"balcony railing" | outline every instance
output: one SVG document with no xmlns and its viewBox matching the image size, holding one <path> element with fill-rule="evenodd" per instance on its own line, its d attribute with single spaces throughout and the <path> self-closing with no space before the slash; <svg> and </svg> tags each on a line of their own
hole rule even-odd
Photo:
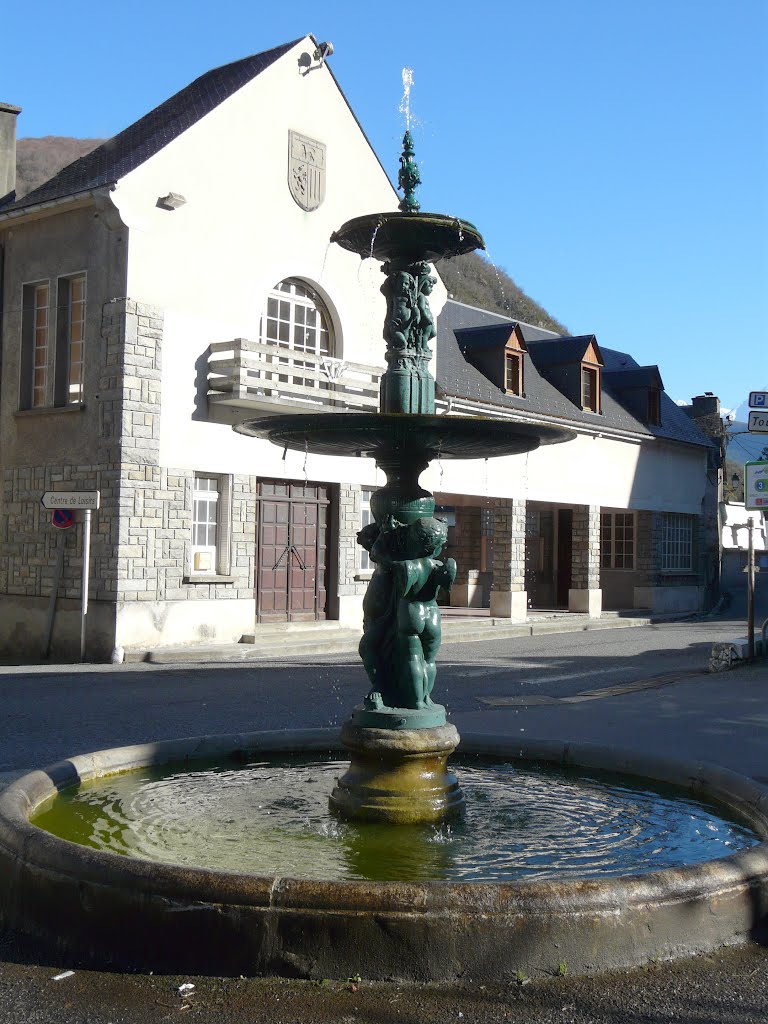
<svg viewBox="0 0 768 1024">
<path fill-rule="evenodd" d="M 382 368 L 314 354 L 271 344 L 264 344 L 238 338 L 231 341 L 213 343 L 209 346 L 208 365 L 208 403 L 213 404 L 268 411 L 289 409 L 310 411 L 329 407 L 341 409 L 369 410 L 378 408 L 380 378 L 384 372 Z"/>
</svg>

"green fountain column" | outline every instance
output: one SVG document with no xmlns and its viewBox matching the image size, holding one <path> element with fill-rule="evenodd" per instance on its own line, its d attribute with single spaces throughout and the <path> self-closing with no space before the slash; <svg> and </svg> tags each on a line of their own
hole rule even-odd
<svg viewBox="0 0 768 1024">
<path fill-rule="evenodd" d="M 357 536 L 375 567 L 363 604 L 364 630 L 359 651 L 372 688 L 341 733 L 351 757 L 350 769 L 337 783 L 330 800 L 331 808 L 343 817 L 400 823 L 435 822 L 461 810 L 464 797 L 446 762 L 460 740 L 455 727 L 447 724 L 444 706 L 434 703 L 431 696 L 436 674 L 436 657 L 441 641 L 441 619 L 437 599 L 440 588 L 449 589 L 456 576 L 456 562 L 439 558 L 448 536 L 446 523 L 434 518 L 435 498 L 417 482 L 430 461 L 405 428 L 376 459 L 388 482 L 370 498 L 374 522 Z M 437 335 L 428 297 L 437 281 L 428 262 L 408 252 L 406 230 L 404 251 L 384 263 L 385 282 L 381 289 L 388 303 L 384 330 L 387 368 L 381 380 L 380 412 L 408 417 L 435 413 L 435 381 L 429 370 L 431 340 Z M 406 193 L 399 209 L 416 217 L 420 208 L 413 191 L 420 181 L 409 130 L 404 137 L 399 183 Z"/>
</svg>

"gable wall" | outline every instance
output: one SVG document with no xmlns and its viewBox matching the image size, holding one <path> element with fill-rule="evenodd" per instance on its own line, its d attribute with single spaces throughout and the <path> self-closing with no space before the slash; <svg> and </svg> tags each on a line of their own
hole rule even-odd
<svg viewBox="0 0 768 1024">
<path fill-rule="evenodd" d="M 113 196 L 122 218 L 131 228 L 128 295 L 164 309 L 163 366 L 163 410 L 160 461 L 167 465 L 240 473 L 259 463 L 260 475 L 304 476 L 304 455 L 282 461 L 282 450 L 232 433 L 230 426 L 194 418 L 196 378 L 210 342 L 242 337 L 258 341 L 259 320 L 267 292 L 285 276 L 302 277 L 318 288 L 330 306 L 341 357 L 385 368 L 382 330 L 385 311 L 380 266 L 329 244 L 330 234 L 346 220 L 362 213 L 396 208 L 398 199 L 327 69 L 300 75 L 297 60 L 304 47 L 297 47 L 122 181 Z M 288 128 L 327 144 L 326 196 L 320 208 L 305 213 L 290 196 L 288 185 Z M 359 476 L 372 483 L 374 469 L 355 460 L 310 458 L 307 470 L 311 478 L 342 482 Z M 184 195 L 188 204 L 172 213 L 155 208 L 156 199 L 170 190 Z M 441 309 L 446 293 L 440 284 L 433 293 L 435 316 Z M 395 168 L 397 153 L 387 155 Z"/>
</svg>

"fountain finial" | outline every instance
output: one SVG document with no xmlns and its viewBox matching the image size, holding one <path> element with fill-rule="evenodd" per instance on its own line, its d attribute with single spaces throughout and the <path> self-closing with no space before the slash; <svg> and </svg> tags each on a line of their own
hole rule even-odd
<svg viewBox="0 0 768 1024">
<path fill-rule="evenodd" d="M 405 133 L 403 140 L 403 150 L 400 160 L 400 167 L 398 177 L 398 187 L 404 191 L 404 196 L 398 205 L 401 211 L 407 213 L 417 213 L 421 207 L 415 196 L 415 190 L 421 183 L 418 167 L 414 159 L 414 148 L 413 139 L 409 128 Z"/>
</svg>

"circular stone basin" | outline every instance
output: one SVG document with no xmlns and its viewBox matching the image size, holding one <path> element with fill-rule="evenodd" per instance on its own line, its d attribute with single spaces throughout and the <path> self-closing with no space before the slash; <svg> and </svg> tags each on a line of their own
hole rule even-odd
<svg viewBox="0 0 768 1024">
<path fill-rule="evenodd" d="M 479 417 L 452 417 L 424 414 L 386 413 L 302 413 L 264 417 L 248 420 L 233 427 L 236 431 L 251 436 L 266 438 L 276 445 L 294 450 L 329 455 L 343 454 L 379 458 L 405 451 L 411 459 L 421 456 L 428 460 L 485 458 L 525 453 L 544 445 L 571 440 L 576 434 L 565 429 Z"/>
<path fill-rule="evenodd" d="M 469 222 L 447 215 L 428 213 L 387 212 L 359 216 L 344 223 L 340 229 L 332 234 L 330 241 L 365 258 L 372 257 L 382 261 L 394 259 L 404 263 L 412 263 L 423 260 L 431 262 L 485 248 L 483 238 L 475 226 Z"/>
<path fill-rule="evenodd" d="M 459 776 L 466 803 L 463 816 L 439 824 L 397 825 L 339 820 L 328 811 L 328 796 L 349 762 L 330 757 L 315 759 L 260 756 L 248 764 L 218 760 L 210 765 L 158 766 L 82 783 L 53 798 L 31 818 L 33 824 L 61 838 L 91 848 L 154 861 L 222 870 L 337 881 L 363 880 L 500 882 L 602 877 L 701 863 L 759 843 L 753 830 L 723 818 L 721 812 L 670 787 L 642 785 L 628 777 L 578 773 L 572 769 L 484 759 L 452 758 L 451 769 Z"/>
<path fill-rule="evenodd" d="M 232 758 L 246 765 L 266 762 L 267 756 L 340 752 L 337 736 L 328 729 L 172 741 L 78 756 L 21 779 L 0 795 L 0 917 L 3 923 L 54 944 L 58 953 L 93 964 L 131 969 L 222 975 L 272 973 L 341 978 L 358 973 L 367 978 L 513 980 L 518 970 L 530 974 L 554 971 L 565 962 L 571 974 L 707 950 L 749 938 L 764 922 L 768 905 L 768 847 L 762 842 L 719 859 L 650 871 L 658 844 L 652 836 L 637 862 L 644 873 L 605 878 L 566 877 L 564 870 L 548 881 L 536 878 L 535 853 L 530 855 L 527 881 L 338 881 L 255 873 L 155 862 L 79 846 L 46 833 L 28 820 L 60 791 L 97 778 L 107 790 L 122 785 L 118 772 L 186 762 L 193 790 L 199 763 Z M 461 755 L 480 755 L 519 770 L 520 759 L 578 770 L 582 778 L 607 770 L 640 777 L 637 787 L 646 788 L 648 779 L 684 788 L 684 798 L 717 802 L 764 838 L 768 833 L 768 790 L 740 776 L 714 766 L 654 759 L 601 748 L 464 735 Z M 558 797 L 542 815 L 542 825 L 560 826 L 573 845 L 583 845 L 595 796 L 558 810 Z M 118 821 L 104 818 L 103 831 L 111 834 L 116 848 L 133 842 Z M 630 810 L 622 825 L 609 800 L 608 828 L 633 832 Z M 192 794 L 182 810 L 181 823 L 200 811 Z M 226 842 L 226 822 L 209 824 Z M 259 816 L 259 797 L 255 791 L 250 813 Z"/>
</svg>

